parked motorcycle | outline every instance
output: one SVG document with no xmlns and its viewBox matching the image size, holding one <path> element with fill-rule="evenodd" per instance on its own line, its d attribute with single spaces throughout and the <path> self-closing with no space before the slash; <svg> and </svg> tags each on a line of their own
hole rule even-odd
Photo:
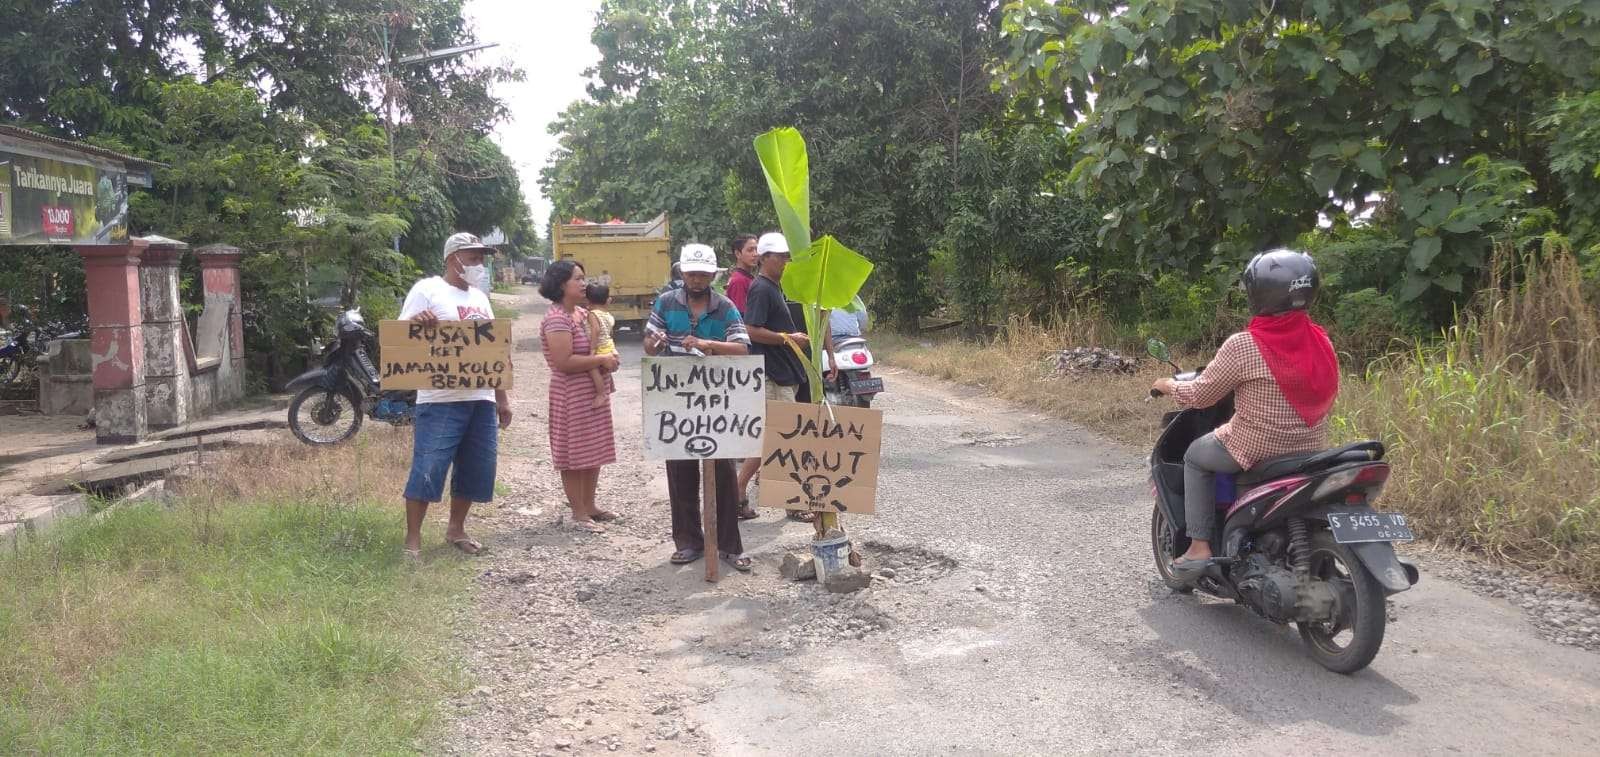
<svg viewBox="0 0 1600 757">
<path fill-rule="evenodd" d="M 1151 539 L 1156 569 L 1167 587 L 1184 594 L 1195 589 L 1242 604 L 1273 623 L 1295 624 L 1313 659 L 1327 669 L 1346 675 L 1366 667 L 1379 651 L 1386 627 L 1386 596 L 1411 588 L 1420 578 L 1415 566 L 1398 558 L 1391 543 L 1415 538 L 1403 514 L 1377 511 L 1371 507 L 1391 473 L 1380 441 L 1363 441 L 1320 452 L 1284 456 L 1264 461 L 1242 474 L 1216 476 L 1218 527 L 1211 540 L 1216 557 L 1201 573 L 1187 578 L 1173 575 L 1170 562 L 1187 551 L 1183 488 L 1183 456 L 1191 443 L 1226 422 L 1234 412 L 1232 395 L 1212 407 L 1171 412 L 1163 417 L 1163 430 L 1149 461 L 1156 503 L 1152 514 Z M 1149 354 L 1173 367 L 1177 380 L 1193 380 L 1199 372 L 1185 373 L 1171 363 L 1167 346 L 1154 338 L 1148 343 Z"/>
<path fill-rule="evenodd" d="M 336 444 L 351 438 L 361 428 L 364 417 L 396 425 L 409 425 L 414 415 L 416 392 L 409 390 L 381 390 L 379 382 L 379 374 L 370 355 L 376 351 L 375 334 L 367 329 L 358 308 L 345 311 L 336 319 L 335 340 L 322 351 L 323 367 L 310 370 L 290 381 L 286 388 L 296 393 L 288 408 L 288 421 L 292 433 L 304 443 L 325 445 Z"/>
<path fill-rule="evenodd" d="M 35 324 L 26 308 L 19 307 L 12 330 L 4 336 L 4 341 L 0 343 L 0 386 L 8 386 L 19 382 L 31 369 L 36 359 L 51 340 L 83 338 L 86 328 L 86 320 L 70 322 L 62 321 L 53 321 L 43 324 Z"/>
<path fill-rule="evenodd" d="M 829 403 L 865 408 L 870 407 L 872 397 L 885 390 L 883 378 L 872 376 L 870 370 L 876 364 L 863 336 L 835 338 L 833 353 L 823 355 L 823 372 L 825 397 Z M 832 373 L 834 365 L 838 367 L 837 373 Z"/>
</svg>

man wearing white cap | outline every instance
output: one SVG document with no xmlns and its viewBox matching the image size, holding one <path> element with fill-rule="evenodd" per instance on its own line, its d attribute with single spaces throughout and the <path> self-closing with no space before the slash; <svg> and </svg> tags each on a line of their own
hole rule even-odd
<svg viewBox="0 0 1600 757">
<path fill-rule="evenodd" d="M 809 338 L 795 323 L 781 286 L 782 275 L 790 258 L 789 246 L 783 233 L 767 232 L 758 239 L 757 248 L 759 274 L 750 287 L 743 314 L 753 347 L 752 352 L 765 357 L 767 397 L 770 401 L 795 402 L 797 388 L 805 379 L 804 368 L 791 343 L 802 351 L 809 350 Z M 749 509 L 745 493 L 750 482 L 759 470 L 760 458 L 752 458 L 746 461 L 739 474 L 738 487 L 743 509 Z M 797 520 L 809 520 L 811 513 L 796 510 L 790 517 Z"/>
<path fill-rule="evenodd" d="M 483 545 L 465 535 L 465 520 L 472 503 L 492 501 L 497 463 L 497 429 L 511 425 L 512 413 L 506 391 L 483 389 L 418 390 L 414 424 L 413 461 L 404 493 L 407 508 L 405 550 L 411 558 L 420 554 L 422 524 L 429 504 L 442 499 L 446 473 L 452 469 L 450 514 L 445 536 L 447 542 L 467 554 L 478 555 Z M 417 281 L 404 301 L 399 318 L 429 325 L 442 321 L 494 319 L 486 290 L 491 284 L 484 262 L 495 250 L 470 233 L 462 232 L 450 236 L 443 245 L 444 275 Z"/>
<path fill-rule="evenodd" d="M 750 343 L 739 311 L 727 297 L 711 290 L 712 279 L 719 270 L 713 249 L 703 244 L 686 244 L 681 251 L 679 264 L 683 275 L 684 288 L 667 291 L 657 298 L 646 328 L 644 351 L 651 356 L 666 352 L 671 355 L 748 355 Z M 700 513 L 701 495 L 700 464 L 693 460 L 666 461 L 673 536 L 676 548 L 670 562 L 682 565 L 700 559 L 706 548 Z M 733 460 L 715 460 L 719 556 L 741 572 L 751 571 L 752 560 L 744 555 L 738 524 L 739 495 Z"/>
</svg>

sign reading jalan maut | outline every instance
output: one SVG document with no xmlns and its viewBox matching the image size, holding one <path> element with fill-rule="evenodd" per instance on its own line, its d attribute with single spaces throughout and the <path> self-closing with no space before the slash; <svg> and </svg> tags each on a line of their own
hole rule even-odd
<svg viewBox="0 0 1600 757">
<path fill-rule="evenodd" d="M 882 411 L 849 407 L 797 403 L 769 402 L 767 406 L 767 426 L 761 457 L 759 506 L 787 509 L 860 514 L 874 513 L 882 433 Z"/>
<path fill-rule="evenodd" d="M 753 457 L 761 453 L 765 407 L 764 360 L 761 356 L 726 356 L 704 357 L 645 357 L 641 364 L 644 447 L 645 458 L 657 460 L 692 459 L 732 459 Z"/>
</svg>

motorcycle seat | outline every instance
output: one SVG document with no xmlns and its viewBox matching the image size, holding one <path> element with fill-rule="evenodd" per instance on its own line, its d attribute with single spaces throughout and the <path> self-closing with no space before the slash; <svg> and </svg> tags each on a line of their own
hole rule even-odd
<svg viewBox="0 0 1600 757">
<path fill-rule="evenodd" d="M 1367 462 L 1382 459 L 1386 451 L 1383 443 L 1375 440 L 1351 443 L 1337 448 L 1311 453 L 1297 453 L 1271 458 L 1261 462 L 1251 469 L 1236 476 L 1236 484 L 1242 486 L 1252 485 L 1277 478 L 1320 471 L 1339 465 L 1354 462 Z"/>
</svg>

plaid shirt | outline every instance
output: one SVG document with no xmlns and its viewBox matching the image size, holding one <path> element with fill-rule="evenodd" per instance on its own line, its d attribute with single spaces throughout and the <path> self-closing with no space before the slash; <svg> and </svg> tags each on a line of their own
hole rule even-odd
<svg viewBox="0 0 1600 757">
<path fill-rule="evenodd" d="M 1181 406 L 1204 408 L 1219 402 L 1230 392 L 1235 392 L 1235 411 L 1232 419 L 1215 430 L 1215 434 L 1237 463 L 1247 470 L 1262 461 L 1283 455 L 1319 451 L 1327 445 L 1327 419 L 1310 428 L 1285 398 L 1252 337 L 1247 331 L 1230 336 L 1200 376 L 1196 380 L 1176 383 L 1174 398 Z"/>
<path fill-rule="evenodd" d="M 728 298 L 712 291 L 706 311 L 698 317 L 694 316 L 687 300 L 687 290 L 674 288 L 658 297 L 646 326 L 647 332 L 662 334 L 674 350 L 681 350 L 684 339 L 692 334 L 700 339 L 750 344 L 749 337 L 739 311 Z"/>
</svg>

